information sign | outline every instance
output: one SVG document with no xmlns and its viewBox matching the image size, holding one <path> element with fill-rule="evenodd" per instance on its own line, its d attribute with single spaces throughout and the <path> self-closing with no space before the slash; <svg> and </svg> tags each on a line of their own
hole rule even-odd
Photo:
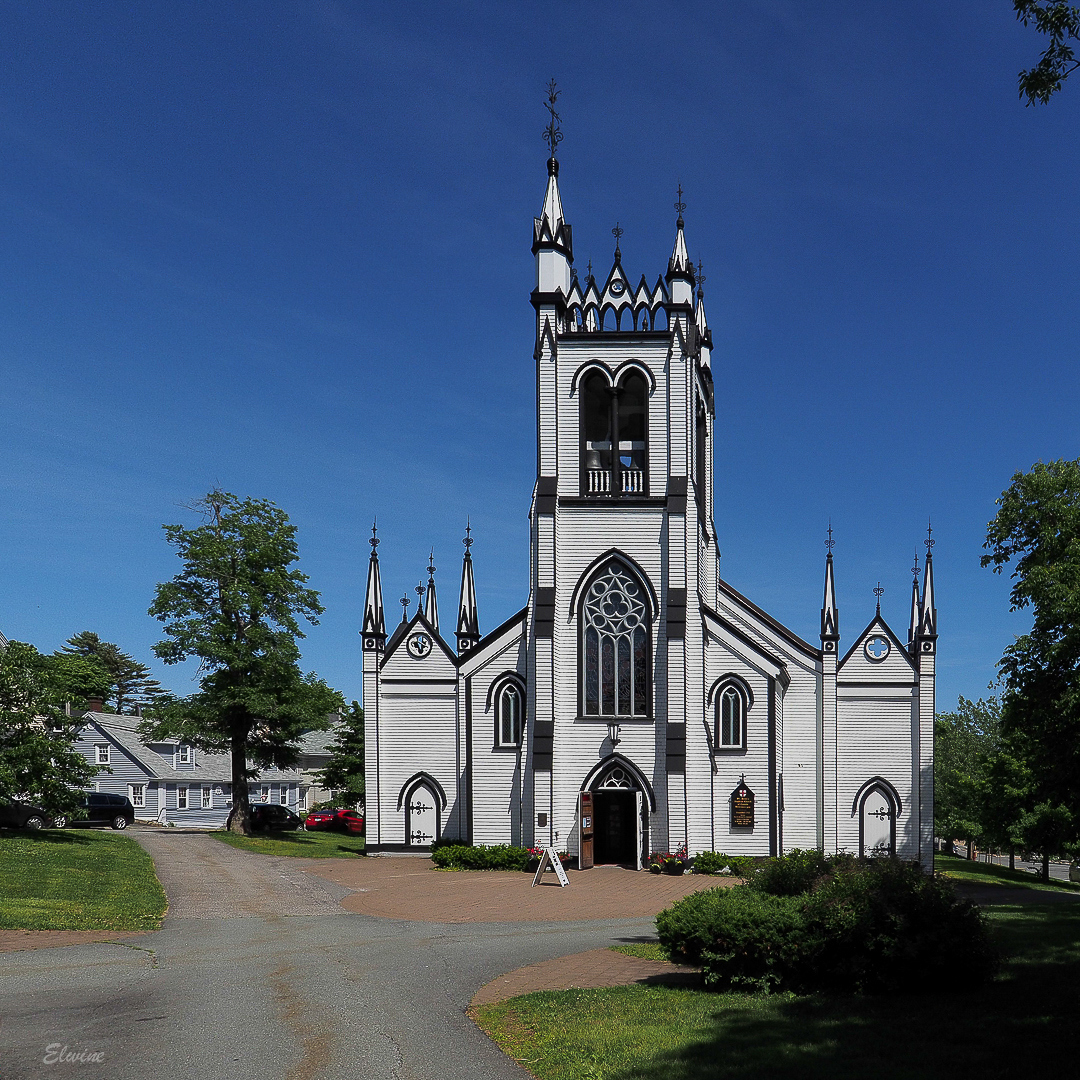
<svg viewBox="0 0 1080 1080">
<path fill-rule="evenodd" d="M 539 865 L 533 879 L 532 886 L 540 884 L 543 875 L 548 867 L 556 873 L 561 888 L 569 885 L 569 881 L 561 861 L 555 848 L 546 846 L 541 849 L 542 853 Z"/>
<path fill-rule="evenodd" d="M 731 826 L 741 828 L 753 827 L 755 823 L 754 814 L 754 807 L 755 797 L 753 792 L 747 787 L 744 776 L 730 797 L 731 807 Z"/>
</svg>

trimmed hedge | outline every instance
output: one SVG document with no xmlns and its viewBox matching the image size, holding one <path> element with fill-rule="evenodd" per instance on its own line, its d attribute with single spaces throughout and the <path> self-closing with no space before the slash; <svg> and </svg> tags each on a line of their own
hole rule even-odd
<svg viewBox="0 0 1080 1080">
<path fill-rule="evenodd" d="M 713 989 L 868 992 L 889 992 L 962 987 L 983 982 L 993 973 L 996 962 L 985 919 L 975 905 L 958 899 L 945 880 L 926 876 L 916 864 L 883 859 L 861 861 L 849 856 L 825 858 L 814 852 L 800 852 L 789 858 L 769 860 L 746 883 L 727 889 L 708 890 L 686 898 L 656 917 L 660 942 L 676 960 L 701 965 L 705 984 Z M 807 887 L 793 893 L 801 881 Z"/>
<path fill-rule="evenodd" d="M 431 857 L 436 866 L 446 869 L 489 870 L 504 870 L 523 871 L 527 869 L 532 856 L 528 849 L 506 845 L 491 846 L 491 847 L 448 844 L 441 844 L 432 846 Z"/>
<path fill-rule="evenodd" d="M 744 878 L 751 876 L 759 861 L 756 857 L 736 856 L 730 856 L 720 852 L 700 852 L 691 859 L 693 873 L 709 875 L 727 875 Z"/>
</svg>

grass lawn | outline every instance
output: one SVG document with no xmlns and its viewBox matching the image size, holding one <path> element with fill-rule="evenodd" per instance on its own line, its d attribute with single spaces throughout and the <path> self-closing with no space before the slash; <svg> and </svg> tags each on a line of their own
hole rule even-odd
<svg viewBox="0 0 1080 1080">
<path fill-rule="evenodd" d="M 85 830 L 46 830 L 35 833 L 0 831 L 0 929 L 149 931 L 159 928 L 167 900 L 154 871 L 152 860 L 134 840 L 114 833 Z"/>
<path fill-rule="evenodd" d="M 1076 1073 L 1076 1035 L 1080 993 L 1080 901 L 1043 906 L 1011 905 L 986 909 L 1006 959 L 1000 976 L 986 988 L 970 994 L 935 994 L 931 986 L 923 996 L 865 998 L 780 995 L 773 997 L 639 986 L 532 994 L 475 1010 L 478 1023 L 507 1052 L 541 1080 L 766 1080 L 817 1078 L 824 1080 L 995 1077 Z"/>
<path fill-rule="evenodd" d="M 938 854 L 935 858 L 935 869 L 945 874 L 949 879 L 976 882 L 980 884 L 998 884 L 1023 887 L 1035 890 L 1065 890 L 1080 891 L 1080 883 L 1051 879 L 1050 884 L 1045 884 L 1033 873 L 1021 870 L 1010 870 L 1006 867 L 966 859 L 953 856 Z"/>
<path fill-rule="evenodd" d="M 211 836 L 235 848 L 259 854 L 308 857 L 313 858 L 350 858 L 364 855 L 365 838 L 331 831 L 289 831 L 260 834 L 248 837 L 222 830 L 213 832 Z"/>
</svg>

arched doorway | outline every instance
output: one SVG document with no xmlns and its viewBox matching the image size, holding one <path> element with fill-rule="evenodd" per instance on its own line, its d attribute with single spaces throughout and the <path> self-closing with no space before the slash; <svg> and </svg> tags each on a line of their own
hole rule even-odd
<svg viewBox="0 0 1080 1080">
<path fill-rule="evenodd" d="M 440 799 L 426 780 L 420 780 L 411 789 L 405 800 L 406 820 L 406 843 L 408 847 L 418 847 L 427 848 L 439 838 Z"/>
<path fill-rule="evenodd" d="M 860 855 L 865 856 L 892 856 L 895 852 L 895 839 L 896 807 L 888 790 L 883 785 L 872 785 L 863 796 L 860 808 Z"/>
<path fill-rule="evenodd" d="M 613 764 L 601 773 L 592 786 L 594 813 L 594 863 L 599 864 L 614 864 L 641 866 L 644 813 L 643 794 L 631 771 L 620 764 Z"/>
</svg>

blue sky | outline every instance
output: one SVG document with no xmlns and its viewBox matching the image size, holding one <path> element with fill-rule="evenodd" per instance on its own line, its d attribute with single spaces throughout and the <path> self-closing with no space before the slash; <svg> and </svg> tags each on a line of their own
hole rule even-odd
<svg viewBox="0 0 1080 1080">
<path fill-rule="evenodd" d="M 0 394 L 3 406 L 0 631 L 48 650 L 88 628 L 149 663 L 159 625 L 146 614 L 156 584 L 180 568 L 159 526 L 196 521 L 184 506 L 214 486 L 278 503 L 298 525 L 303 564 L 328 611 L 304 642 L 304 663 L 350 697 L 360 697 L 359 629 L 371 517 L 379 515 L 387 605 L 418 581 L 434 544 L 443 613 L 455 606 L 465 515 L 472 517 L 482 630 L 493 628 L 527 599 L 528 507 L 535 466 L 531 229 L 545 186 L 543 85 L 554 75 L 563 90 L 562 192 L 579 262 L 608 270 L 616 219 L 627 272 L 656 279 L 671 249 L 675 184 L 685 186 L 688 246 L 705 263 L 718 392 L 716 517 L 726 579 L 806 638 L 817 640 L 826 522 L 834 525 L 841 629 L 848 642 L 872 616 L 875 583 L 884 585 L 883 614 L 905 632 L 912 555 L 933 517 L 940 625 L 939 708 L 984 693 L 1002 649 L 1027 622 L 1007 609 L 1008 581 L 978 567 L 986 523 L 1011 475 L 1038 460 L 1077 456 L 1080 82 L 1037 109 L 1018 103 L 1015 72 L 1035 62 L 1041 39 L 1015 23 L 1008 0 L 852 2 L 371 4 L 323 2 L 137 3 L 37 0 L 0 3 Z M 189 693 L 193 669 L 153 664 L 166 685 Z"/>
</svg>

